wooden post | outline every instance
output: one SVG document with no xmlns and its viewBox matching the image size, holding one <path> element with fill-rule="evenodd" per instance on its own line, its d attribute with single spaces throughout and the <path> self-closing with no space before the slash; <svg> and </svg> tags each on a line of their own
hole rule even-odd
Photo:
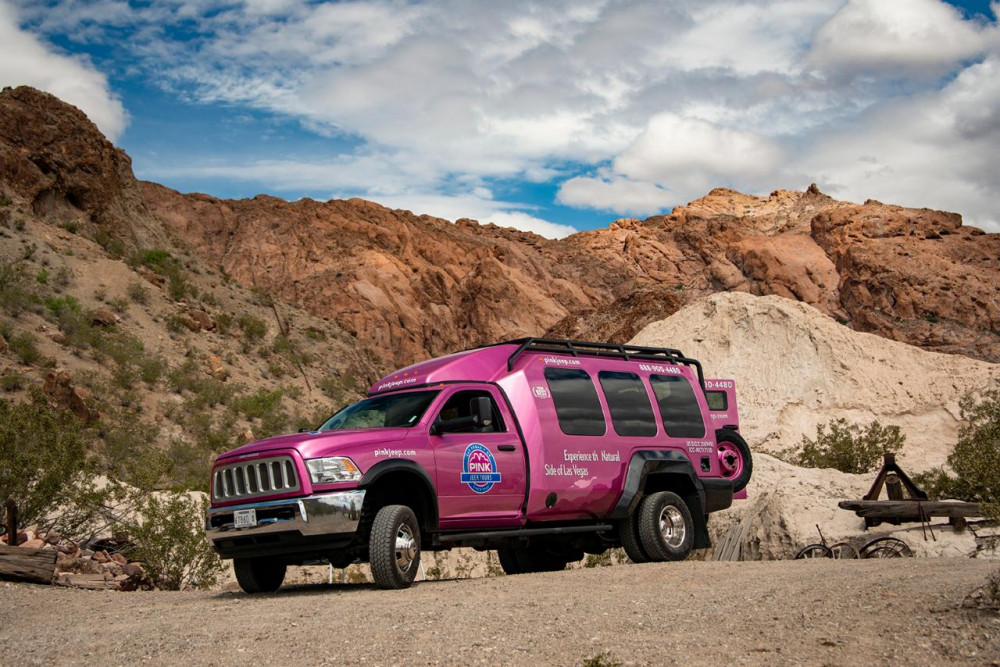
<svg viewBox="0 0 1000 667">
<path fill-rule="evenodd" d="M 17 510 L 16 505 L 12 499 L 8 499 L 6 505 L 6 520 L 8 540 L 8 546 L 14 547 L 18 546 L 18 542 L 17 537 L 18 533 L 17 518 Z"/>
</svg>

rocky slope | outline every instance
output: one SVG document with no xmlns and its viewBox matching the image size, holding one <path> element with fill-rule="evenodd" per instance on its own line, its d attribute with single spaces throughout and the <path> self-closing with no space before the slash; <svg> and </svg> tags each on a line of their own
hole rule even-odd
<svg viewBox="0 0 1000 667">
<path fill-rule="evenodd" d="M 184 195 L 147 182 L 143 189 L 151 210 L 204 257 L 211 258 L 243 284 L 260 284 L 313 312 L 334 317 L 400 364 L 447 351 L 518 335 L 547 335 L 605 341 L 626 340 L 647 323 L 663 318 L 694 298 L 725 290 L 784 296 L 807 303 L 855 328 L 932 349 L 1000 362 L 1000 237 L 963 226 L 955 214 L 887 206 L 874 201 L 859 205 L 835 201 L 812 188 L 805 192 L 778 191 L 762 198 L 719 189 L 665 217 L 617 221 L 606 228 L 552 241 L 529 234 L 463 220 L 456 224 L 359 200 L 287 202 L 268 197 L 229 202 L 201 195 Z"/>
<path fill-rule="evenodd" d="M 692 303 L 665 320 L 648 325 L 631 342 L 638 344 L 676 347 L 704 362 L 707 375 L 736 379 L 743 431 L 754 449 L 777 450 L 798 444 L 803 434 L 814 435 L 816 425 L 841 417 L 860 423 L 874 420 L 900 425 L 908 440 L 900 464 L 919 470 L 942 463 L 957 439 L 959 420 L 958 399 L 968 391 L 984 388 L 1000 376 L 1000 365 L 921 349 L 850 329 L 810 306 L 777 296 L 760 297 L 739 293 L 724 293 Z"/>
</svg>

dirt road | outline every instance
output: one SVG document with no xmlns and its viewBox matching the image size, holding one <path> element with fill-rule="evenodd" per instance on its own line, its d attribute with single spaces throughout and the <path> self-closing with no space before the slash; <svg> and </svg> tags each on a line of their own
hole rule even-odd
<svg viewBox="0 0 1000 667">
<path fill-rule="evenodd" d="M 252 597 L 230 592 L 136 593 L 91 592 L 17 584 L 0 584 L 0 640 L 7 664 L 407 664 L 543 664 L 576 665 L 605 651 L 608 663 L 641 664 L 860 664 L 903 662 L 911 664 L 1000 664 L 1000 615 L 959 607 L 963 597 L 1000 564 L 966 559 L 907 559 L 875 561 L 783 561 L 732 563 L 693 562 L 623 566 L 521 576 L 419 583 L 407 591 L 382 591 L 359 585 L 319 585 L 285 588 L 275 595 Z"/>
</svg>

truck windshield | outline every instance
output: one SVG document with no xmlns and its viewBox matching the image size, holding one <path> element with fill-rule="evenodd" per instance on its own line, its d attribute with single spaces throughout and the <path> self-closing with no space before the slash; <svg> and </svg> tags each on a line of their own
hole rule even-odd
<svg viewBox="0 0 1000 667">
<path fill-rule="evenodd" d="M 396 427 L 410 427 L 418 423 L 439 390 L 433 390 L 371 397 L 348 406 L 339 411 L 320 427 L 319 431 Z"/>
</svg>

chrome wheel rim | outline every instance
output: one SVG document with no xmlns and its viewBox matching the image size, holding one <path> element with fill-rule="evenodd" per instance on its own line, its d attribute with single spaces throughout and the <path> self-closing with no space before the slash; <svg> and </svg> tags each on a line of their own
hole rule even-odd
<svg viewBox="0 0 1000 667">
<path fill-rule="evenodd" d="M 679 509 L 669 504 L 661 510 L 659 521 L 659 527 L 662 538 L 667 545 L 672 548 L 678 548 L 683 544 L 686 534 L 686 527 L 683 516 Z"/>
<path fill-rule="evenodd" d="M 395 560 L 398 570 L 402 573 L 408 573 L 412 567 L 418 555 L 419 548 L 416 540 L 414 531 L 407 523 L 403 523 L 398 527 L 395 543 Z"/>
</svg>

